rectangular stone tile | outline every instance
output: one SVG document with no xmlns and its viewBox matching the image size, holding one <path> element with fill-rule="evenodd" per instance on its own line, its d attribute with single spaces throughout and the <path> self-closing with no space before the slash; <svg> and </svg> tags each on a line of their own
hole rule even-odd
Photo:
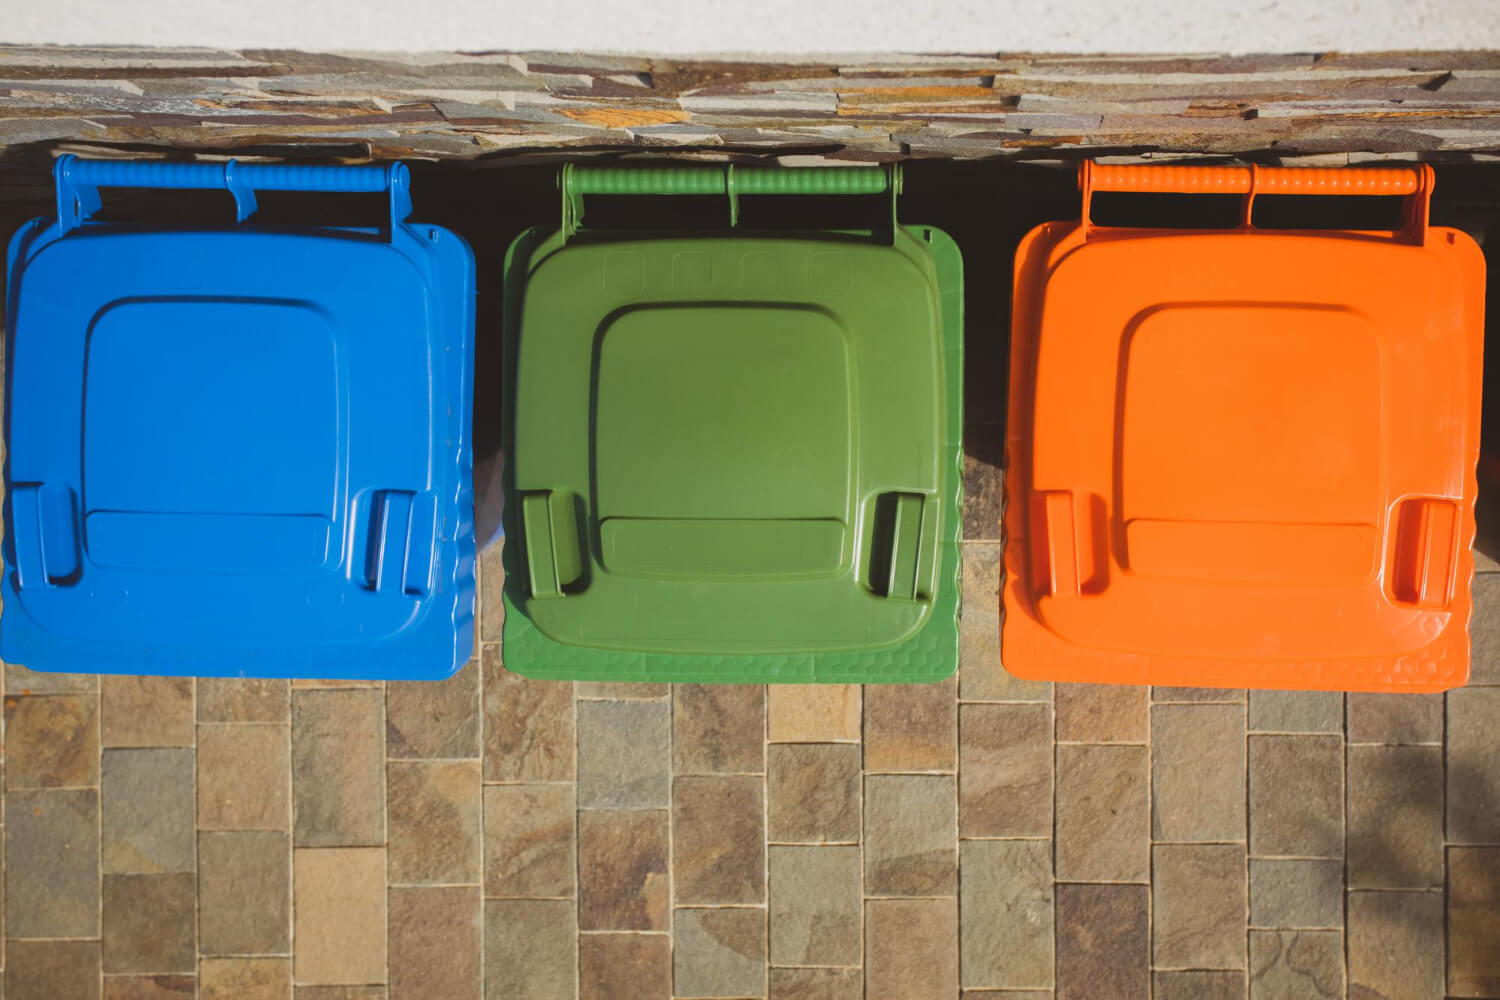
<svg viewBox="0 0 1500 1000">
<path fill-rule="evenodd" d="M 440 761 L 391 761 L 387 773 L 387 799 L 388 879 L 393 884 L 478 884 L 482 877 L 482 829 L 481 766 L 477 760 L 444 760 Z"/>
<path fill-rule="evenodd" d="M 1344 695 L 1338 692 L 1254 690 L 1249 693 L 1249 728 L 1253 732 L 1342 733 L 1344 720 Z"/>
<path fill-rule="evenodd" d="M 1474 610 L 1471 620 L 1471 660 L 1470 685 L 1487 685 L 1500 684 L 1500 573 L 1479 573 L 1473 578 L 1472 593 Z"/>
<path fill-rule="evenodd" d="M 679 909 L 674 913 L 673 934 L 674 993 L 686 997 L 761 997 L 765 995 L 765 968 L 767 952 L 767 912 L 760 908 L 717 908 L 713 909 Z"/>
<path fill-rule="evenodd" d="M 676 774 L 727 773 L 765 773 L 766 689 L 763 685 L 740 684 L 679 684 L 674 687 L 673 738 L 674 770 Z"/>
<path fill-rule="evenodd" d="M 1246 964 L 1245 928 L 1247 923 L 1246 849 L 1243 845 L 1193 844 L 1185 845 L 1156 845 L 1153 849 L 1152 888 L 1153 942 L 1153 966 L 1164 969 L 1223 969 L 1244 968 Z"/>
<path fill-rule="evenodd" d="M 1057 747 L 1057 833 L 1056 856 L 1057 878 L 1064 880 L 1148 881 L 1150 870 L 1149 753 L 1145 746 L 1066 745 Z"/>
<path fill-rule="evenodd" d="M 1152 837 L 1167 841 L 1238 840 L 1246 838 L 1245 786 L 1246 776 L 1246 718 L 1243 706 L 1211 704 L 1158 704 L 1152 706 Z"/>
<path fill-rule="evenodd" d="M 865 819 L 864 840 L 865 894 L 872 896 L 918 896 L 949 895 L 957 892 L 957 832 L 955 810 L 955 780 L 952 776 L 900 775 L 870 775 L 865 780 Z"/>
<path fill-rule="evenodd" d="M 768 836 L 771 841 L 790 843 L 856 842 L 860 839 L 861 819 L 861 748 L 851 744 L 772 744 L 767 747 Z"/>
<path fill-rule="evenodd" d="M 309 690 L 382 689 L 385 681 L 342 677 L 325 678 L 297 677 L 290 680 L 291 691 Z"/>
<path fill-rule="evenodd" d="M 483 790 L 484 853 L 484 891 L 486 896 L 529 898 L 574 896 L 576 879 L 575 808 L 573 787 L 567 784 L 487 785 Z"/>
<path fill-rule="evenodd" d="M 318 779 L 320 773 L 326 785 L 329 772 L 337 771 L 337 761 L 320 762 L 313 776 L 301 770 L 291 779 L 291 729 L 276 724 L 232 725 L 212 724 L 199 726 L 197 757 L 197 823 L 204 830 L 290 830 L 292 819 L 290 785 Z M 336 740 L 326 743 L 329 753 L 339 753 L 345 744 Z M 303 753 L 315 756 L 317 749 L 308 746 Z M 369 791 L 367 783 L 354 791 Z"/>
<path fill-rule="evenodd" d="M 859 848 L 840 846 L 773 846 L 769 848 L 770 955 L 773 965 L 859 965 L 862 959 L 861 934 L 861 861 Z"/>
<path fill-rule="evenodd" d="M 98 692 L 100 675 L 33 671 L 21 665 L 6 663 L 4 667 L 4 690 L 8 696 L 21 696 L 39 694 L 81 693 Z"/>
<path fill-rule="evenodd" d="M 1056 1000 L 1096 1000 L 1107 997 L 1117 1000 L 1147 1000 L 1150 990 L 1149 887 L 1142 885 L 1088 885 L 1060 883 L 1056 887 Z"/>
<path fill-rule="evenodd" d="M 1339 931 L 1313 931 L 1252 930 L 1249 934 L 1251 1000 L 1344 1000 L 1344 956 L 1342 936 Z"/>
<path fill-rule="evenodd" d="M 518 1000 L 523 997 L 538 1000 L 572 1000 L 577 997 L 578 941 L 575 905 L 568 900 L 486 900 L 484 904 L 484 960 L 486 1000 Z"/>
<path fill-rule="evenodd" d="M 221 722 L 289 723 L 290 719 L 290 686 L 288 680 L 273 678 L 199 678 L 197 682 L 197 717 L 199 722 Z"/>
<path fill-rule="evenodd" d="M 669 855 L 669 813 L 665 810 L 614 811 L 581 811 L 578 816 L 579 888 L 579 930 L 666 930 L 671 896 L 668 871 Z"/>
<path fill-rule="evenodd" d="M 1343 739 L 1331 736 L 1301 735 L 1254 735 L 1249 738 L 1249 775 L 1250 851 L 1257 856 L 1341 857 L 1344 844 L 1343 802 Z"/>
<path fill-rule="evenodd" d="M 1350 693 L 1347 697 L 1346 722 L 1347 740 L 1351 743 L 1406 744 L 1441 743 L 1443 739 L 1443 694 L 1412 694 Z"/>
<path fill-rule="evenodd" d="M 1250 923 L 1257 927 L 1280 928 L 1340 928 L 1344 921 L 1344 863 L 1337 859 L 1251 859 L 1250 864 Z"/>
<path fill-rule="evenodd" d="M 957 900 L 953 898 L 927 899 L 873 899 L 866 902 L 866 1000 L 948 1000 L 958 991 L 959 939 Z"/>
<path fill-rule="evenodd" d="M 1221 703 L 1244 704 L 1248 701 L 1248 692 L 1243 689 L 1235 689 L 1158 686 L 1151 689 L 1153 703 Z"/>
<path fill-rule="evenodd" d="M 665 683 L 641 682 L 577 682 L 577 697 L 581 699 L 596 700 L 613 699 L 624 700 L 628 699 L 645 700 L 665 698 L 670 692 L 670 685 Z"/>
<path fill-rule="evenodd" d="M 977 431 L 994 437 L 997 441 L 989 446 L 965 444 L 963 487 L 963 539 L 968 540 L 982 540 L 997 541 L 1002 537 L 1000 524 L 1004 505 L 1004 475 L 1001 465 L 1003 458 L 1000 452 L 1004 435 L 1003 425 L 989 425 L 978 429 L 972 425 L 968 428 L 971 435 Z M 982 457 L 971 453 L 977 449 L 994 450 L 994 454 L 986 454 Z"/>
<path fill-rule="evenodd" d="M 1471 687 L 1447 692 L 1447 834 L 1449 841 L 1457 843 L 1500 844 L 1500 688 Z"/>
<path fill-rule="evenodd" d="M 816 684 L 781 684 L 768 686 L 768 733 L 772 742 L 820 742 L 857 741 L 861 738 L 862 692 L 859 685 Z"/>
<path fill-rule="evenodd" d="M 1243 971 L 1170 971 L 1153 973 L 1153 1000 L 1245 1000 L 1247 989 L 1247 974 Z M 999 997 L 994 1000 L 1013 1000 L 1008 997 Z"/>
<path fill-rule="evenodd" d="M 294 989 L 294 1000 L 388 1000 L 386 986 L 365 985 L 361 986 L 343 985 L 334 986 L 296 985 Z"/>
<path fill-rule="evenodd" d="M 1052 691 L 1051 683 L 1016 678 L 1004 669 L 1001 661 L 1000 632 L 1000 615 L 1001 545 L 997 542 L 968 542 L 962 545 L 962 603 L 960 621 L 960 697 L 965 700 L 1019 702 L 1051 701 Z"/>
<path fill-rule="evenodd" d="M 484 736 L 484 780 L 495 782 L 518 781 L 572 781 L 575 776 L 576 743 L 572 683 L 529 679 L 503 669 L 498 646 L 485 646 L 482 654 Z"/>
<path fill-rule="evenodd" d="M 1359 745 L 1348 748 L 1348 837 L 1348 884 L 1350 888 L 1425 888 L 1443 885 L 1443 763 L 1441 746 L 1371 746 Z"/>
<path fill-rule="evenodd" d="M 657 808 L 671 805 L 670 754 L 671 705 L 661 701 L 580 701 L 578 705 L 578 770 L 577 793 L 580 808 Z"/>
<path fill-rule="evenodd" d="M 867 684 L 863 693 L 864 729 L 864 768 L 873 772 L 953 771 L 957 766 L 957 679 L 950 678 L 938 683 L 910 685 Z"/>
<path fill-rule="evenodd" d="M 194 680 L 190 677 L 168 677 L 105 675 L 100 680 L 100 711 L 101 745 L 108 747 L 187 747 L 194 743 Z"/>
<path fill-rule="evenodd" d="M 764 847 L 765 814 L 763 780 L 757 776 L 683 776 L 674 782 L 672 850 L 676 902 L 687 904 L 730 904 L 763 903 L 765 888 Z"/>
<path fill-rule="evenodd" d="M 6 696 L 4 704 L 8 788 L 76 787 L 97 785 L 99 780 L 98 696 L 89 694 Z"/>
<path fill-rule="evenodd" d="M 291 852 L 288 834 L 276 832 L 207 832 L 200 834 L 198 888 L 199 949 L 203 955 L 251 955 L 284 954 L 290 952 Z"/>
<path fill-rule="evenodd" d="M 1043 991 L 1035 991 L 1029 990 L 1017 991 L 964 990 L 960 994 L 960 1000 L 1053 1000 L 1053 992 L 1049 990 Z"/>
<path fill-rule="evenodd" d="M 386 688 L 386 753 L 391 759 L 435 758 L 471 758 L 481 756 L 480 670 L 477 661 L 471 659 L 458 673 L 442 681 L 389 682 Z"/>
<path fill-rule="evenodd" d="M 158 973 L 195 971 L 196 941 L 195 901 L 195 875 L 187 873 L 132 875 L 103 875 L 103 901 L 102 924 L 103 969 L 107 973 Z"/>
<path fill-rule="evenodd" d="M 385 875 L 385 851 L 380 848 L 298 848 L 293 853 L 294 977 L 298 983 L 362 985 L 384 983 L 387 975 L 387 898 Z"/>
<path fill-rule="evenodd" d="M 858 968 L 770 968 L 768 979 L 769 1000 L 864 1000 L 863 971 Z"/>
<path fill-rule="evenodd" d="M 61 789 L 6 792 L 5 865 L 5 932 L 14 937 L 96 937 L 99 933 L 99 798 L 95 789 Z"/>
<path fill-rule="evenodd" d="M 1448 856 L 1448 989 L 1453 995 L 1466 997 L 1500 996 L 1500 847 L 1453 847 Z"/>
<path fill-rule="evenodd" d="M 477 556 L 476 631 L 479 639 L 486 644 L 500 642 L 503 636 L 504 608 L 503 595 L 505 576 L 503 562 L 504 540 L 502 536 Z"/>
<path fill-rule="evenodd" d="M 445 1000 L 480 1000 L 482 992 L 483 958 L 482 934 L 483 914 L 481 894 L 477 887 L 391 887 L 389 894 L 388 926 L 389 992 L 392 1000 L 416 1000 L 420 998 L 441 998 Z"/>
<path fill-rule="evenodd" d="M 6 962 L 4 973 L 4 995 L 12 1000 L 97 1000 L 101 995 L 101 954 L 99 941 L 13 940 L 5 942 Z"/>
<path fill-rule="evenodd" d="M 199 1000 L 287 1000 L 291 995 L 291 961 L 287 958 L 262 957 L 258 958 L 203 958 L 199 965 Z"/>
<path fill-rule="evenodd" d="M 579 1000 L 613 1000 L 628 996 L 633 1000 L 667 1000 L 672 994 L 672 939 L 664 934 L 617 934 L 585 934 L 580 936 L 578 948 L 578 966 Z"/>
<path fill-rule="evenodd" d="M 1050 837 L 1053 824 L 1053 758 L 1051 705 L 1041 704 L 1015 704 L 1011 705 L 962 705 L 960 711 L 959 825 L 963 837 Z"/>
<path fill-rule="evenodd" d="M 191 975 L 177 974 L 156 975 L 106 975 L 103 980 L 103 1000 L 195 1000 L 196 994 L 195 978 Z"/>
<path fill-rule="evenodd" d="M 1054 702 L 1056 713 L 1056 738 L 1060 741 L 1105 743 L 1130 743 L 1145 742 L 1148 737 L 1148 689 L 1142 686 L 1067 683 L 1055 685 Z"/>
<path fill-rule="evenodd" d="M 1054 926 L 1051 841 L 1040 840 L 972 840 L 961 842 L 960 934 L 961 976 L 963 987 L 1022 988 L 1051 988 L 1054 982 L 1053 956 Z"/>
<path fill-rule="evenodd" d="M 101 786 L 102 834 L 101 864 L 104 871 L 114 873 L 152 873 L 190 871 L 194 869 L 194 755 L 192 749 L 121 749 L 103 751 Z"/>
<path fill-rule="evenodd" d="M 1347 904 L 1347 947 L 1350 996 L 1399 997 L 1435 997 L 1443 995 L 1445 964 L 1443 892 L 1349 892 Z"/>
<path fill-rule="evenodd" d="M 375 689 L 293 691 L 291 742 L 294 845 L 302 847 L 367 846 L 384 843 L 385 821 L 383 692 Z"/>
</svg>

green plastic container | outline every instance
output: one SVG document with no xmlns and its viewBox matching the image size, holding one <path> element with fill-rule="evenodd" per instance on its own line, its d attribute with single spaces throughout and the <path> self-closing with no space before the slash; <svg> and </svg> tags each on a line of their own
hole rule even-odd
<svg viewBox="0 0 1500 1000">
<path fill-rule="evenodd" d="M 709 167 L 619 169 L 563 167 L 561 226 L 523 233 L 506 255 L 506 508 L 504 661 L 512 671 L 533 677 L 622 681 L 751 682 L 916 682 L 942 679 L 956 669 L 961 487 L 962 263 L 956 243 L 939 229 L 895 223 L 899 167 L 800 169 Z M 739 228 L 738 197 L 755 194 L 888 194 L 889 208 L 868 230 L 757 232 Z M 610 232 L 582 226 L 584 195 L 711 194 L 727 197 L 726 227 L 710 232 Z"/>
</svg>

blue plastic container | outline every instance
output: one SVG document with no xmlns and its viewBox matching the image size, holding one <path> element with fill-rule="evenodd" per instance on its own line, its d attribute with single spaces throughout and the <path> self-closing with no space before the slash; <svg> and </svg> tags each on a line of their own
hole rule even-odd
<svg viewBox="0 0 1500 1000">
<path fill-rule="evenodd" d="M 12 239 L 8 256 L 5 541 L 0 657 L 38 670 L 162 674 L 440 679 L 462 667 L 473 649 L 474 554 L 471 438 L 475 268 L 465 241 L 446 229 L 410 223 L 409 173 L 404 165 L 343 167 L 95 161 L 64 157 L 55 166 L 58 218 L 32 220 Z M 226 189 L 234 195 L 239 225 L 210 228 L 111 223 L 91 219 L 105 187 Z M 255 191 L 385 192 L 390 224 L 380 228 L 255 226 Z"/>
</svg>

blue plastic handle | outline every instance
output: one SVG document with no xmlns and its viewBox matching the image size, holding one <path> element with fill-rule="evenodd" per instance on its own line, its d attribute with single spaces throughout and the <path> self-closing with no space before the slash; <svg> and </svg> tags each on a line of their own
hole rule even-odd
<svg viewBox="0 0 1500 1000">
<path fill-rule="evenodd" d="M 383 166 L 328 166 L 245 164 L 232 160 L 222 163 L 177 163 L 156 161 L 92 160 L 65 154 L 54 165 L 59 224 L 64 233 L 85 223 L 100 207 L 99 189 L 106 187 L 152 188 L 190 190 L 228 190 L 235 199 L 237 222 L 245 222 L 256 210 L 255 190 L 389 194 L 392 230 L 410 215 L 410 173 L 405 164 L 399 162 Z"/>
</svg>

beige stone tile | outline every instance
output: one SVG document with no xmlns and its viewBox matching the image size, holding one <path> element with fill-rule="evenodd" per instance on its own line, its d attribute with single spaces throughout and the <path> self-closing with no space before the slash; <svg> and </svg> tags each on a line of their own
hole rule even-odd
<svg viewBox="0 0 1500 1000">
<path fill-rule="evenodd" d="M 1244 706 L 1212 704 L 1158 704 L 1152 706 L 1152 768 L 1153 788 L 1152 817 L 1153 837 L 1167 841 L 1238 840 L 1246 838 L 1246 719 Z"/>
<path fill-rule="evenodd" d="M 1344 695 L 1338 692 L 1304 691 L 1253 690 L 1249 694 L 1248 725 L 1252 732 L 1342 733 L 1344 722 Z"/>
<path fill-rule="evenodd" d="M 1442 996 L 1444 989 L 1444 911 L 1443 892 L 1349 892 L 1347 904 L 1347 944 L 1349 989 L 1352 996 Z"/>
<path fill-rule="evenodd" d="M 1053 757 L 1051 705 L 1043 704 L 1009 704 L 1005 705 L 962 705 L 960 714 L 959 823 L 962 837 L 1047 837 L 1053 833 Z"/>
<path fill-rule="evenodd" d="M 197 717 L 199 722 L 218 723 L 243 722 L 287 724 L 290 720 L 290 686 L 288 680 L 272 678 L 200 678 L 197 682 Z"/>
<path fill-rule="evenodd" d="M 578 944 L 575 904 L 566 900 L 486 900 L 484 904 L 484 959 L 486 1000 L 511 1000 L 515 998 L 534 998 L 538 1000 L 571 1000 L 577 996 Z"/>
<path fill-rule="evenodd" d="M 1159 703 L 1230 703 L 1245 704 L 1248 699 L 1248 692 L 1243 689 L 1176 687 L 1152 687 L 1152 701 Z"/>
<path fill-rule="evenodd" d="M 1349 693 L 1346 704 L 1347 738 L 1350 743 L 1406 744 L 1441 743 L 1443 739 L 1443 694 L 1411 694 Z"/>
<path fill-rule="evenodd" d="M 852 843 L 859 841 L 861 825 L 861 755 L 859 746 L 848 744 L 773 744 L 767 747 L 768 835 L 772 842 L 801 843 L 839 842 Z"/>
<path fill-rule="evenodd" d="M 1344 920 L 1344 861 L 1337 859 L 1251 859 L 1250 864 L 1250 921 L 1253 926 L 1271 928 L 1340 928 Z"/>
<path fill-rule="evenodd" d="M 1244 968 L 1247 960 L 1245 931 L 1247 920 L 1246 847 L 1242 844 L 1190 844 L 1186 845 L 1156 845 L 1153 849 L 1152 885 L 1153 965 L 1162 969 L 1223 969 Z"/>
<path fill-rule="evenodd" d="M 6 696 L 4 704 L 8 788 L 75 787 L 97 785 L 99 780 L 98 696 L 89 694 Z"/>
<path fill-rule="evenodd" d="M 665 683 L 643 682 L 578 682 L 576 686 L 577 697 L 582 700 L 655 700 L 667 697 L 670 692 L 670 685 Z"/>
<path fill-rule="evenodd" d="M 674 687 L 673 734 L 674 771 L 677 775 L 711 773 L 765 773 L 766 689 L 763 685 L 737 684 L 681 684 Z"/>
<path fill-rule="evenodd" d="M 1249 777 L 1250 851 L 1257 856 L 1277 856 L 1336 857 L 1342 855 L 1344 843 L 1343 804 L 1343 742 L 1339 737 L 1312 735 L 1254 735 L 1249 738 Z"/>
<path fill-rule="evenodd" d="M 387 971 L 387 908 L 384 848 L 298 848 L 293 853 L 294 977 L 299 984 L 376 984 L 385 982 Z"/>
<path fill-rule="evenodd" d="M 576 873 L 575 810 L 573 786 L 565 784 L 487 785 L 483 790 L 484 852 L 484 886 L 485 896 L 527 898 L 570 897 L 575 894 Z"/>
<path fill-rule="evenodd" d="M 6 795 L 5 860 L 5 932 L 14 937 L 91 938 L 99 935 L 99 798 L 95 789 L 9 790 Z"/>
<path fill-rule="evenodd" d="M 1344 996 L 1344 956 L 1342 936 L 1338 931 L 1313 931 L 1252 930 L 1249 934 L 1250 974 L 1250 997 L 1254 1000 L 1342 1000 Z"/>
<path fill-rule="evenodd" d="M 498 647 L 486 646 L 483 651 L 484 780 L 496 782 L 527 781 L 572 781 L 575 777 L 576 742 L 572 683 L 529 679 L 503 669 Z"/>
<path fill-rule="evenodd" d="M 376 680 L 336 677 L 334 678 L 294 678 L 290 680 L 290 687 L 293 691 L 304 690 L 338 690 L 361 689 L 382 689 L 385 682 Z"/>
<path fill-rule="evenodd" d="M 285 954 L 290 951 L 291 856 L 288 834 L 278 832 L 204 832 L 199 836 L 198 911 L 200 953 L 207 955 L 252 955 Z"/>
<path fill-rule="evenodd" d="M 668 936 L 660 934 L 585 934 L 579 938 L 578 975 L 580 1000 L 613 1000 L 628 996 L 633 1000 L 667 1000 L 672 994 L 672 942 Z"/>
<path fill-rule="evenodd" d="M 162 973 L 195 971 L 196 940 L 195 921 L 195 875 L 187 873 L 131 875 L 103 875 L 102 934 L 103 966 L 105 973 Z"/>
<path fill-rule="evenodd" d="M 961 977 L 964 988 L 1051 988 L 1053 984 L 1054 909 L 1051 841 L 1042 840 L 968 840 L 960 843 L 960 933 Z M 994 1000 L 1012 1000 L 1008 995 Z"/>
<path fill-rule="evenodd" d="M 502 558 L 504 539 L 498 539 L 496 543 L 478 555 L 477 570 L 478 591 L 477 598 L 479 612 L 477 626 L 479 637 L 484 643 L 499 642 L 503 635 L 504 611 L 503 594 L 505 575 Z"/>
<path fill-rule="evenodd" d="M 431 998 L 445 1000 L 481 1000 L 483 970 L 483 906 L 479 887 L 397 887 L 390 888 L 388 918 L 389 993 L 396 1000 Z"/>
<path fill-rule="evenodd" d="M 6 663 L 4 667 L 4 691 L 10 696 L 69 693 L 83 693 L 98 692 L 100 685 L 100 675 L 33 671 L 21 665 Z"/>
<path fill-rule="evenodd" d="M 811 684 L 802 685 L 779 684 L 769 686 L 768 701 L 769 737 L 772 742 L 819 742 L 858 741 L 861 737 L 862 693 L 859 685 Z"/>
<path fill-rule="evenodd" d="M 1047 682 L 1024 680 L 1013 676 L 1001 666 L 1000 615 L 1001 545 L 996 542 L 966 542 L 962 547 L 962 604 L 960 622 L 960 697 L 965 700 L 1031 702 L 1052 700 L 1052 685 Z"/>
<path fill-rule="evenodd" d="M 1170 971 L 1153 973 L 1153 1000 L 1244 1000 L 1247 993 L 1247 974 L 1243 971 Z M 993 1000 L 1013 1000 L 1007 997 L 1000 997 Z"/>
<path fill-rule="evenodd" d="M 1470 625 L 1471 641 L 1471 669 L 1469 681 L 1470 685 L 1487 685 L 1500 684 L 1500 573 L 1480 573 L 1475 576 L 1472 586 L 1473 612 Z"/>
<path fill-rule="evenodd" d="M 581 811 L 578 816 L 579 888 L 579 930 L 666 930 L 671 896 L 668 871 L 669 857 L 669 813 L 665 810 L 626 810 L 618 811 Z"/>
<path fill-rule="evenodd" d="M 1451 690 L 1447 695 L 1447 837 L 1453 843 L 1500 844 L 1500 687 Z"/>
<path fill-rule="evenodd" d="M 769 1000 L 863 1000 L 863 974 L 860 968 L 770 968 L 768 978 Z"/>
<path fill-rule="evenodd" d="M 257 830 L 288 831 L 292 825 L 290 785 L 305 780 L 302 770 L 291 780 L 291 731 L 282 725 L 228 725 L 212 724 L 199 727 L 197 758 L 197 822 L 202 830 Z M 330 751 L 337 752 L 338 744 L 329 744 Z M 335 765 L 323 764 L 321 769 L 330 769 Z"/>
<path fill-rule="evenodd" d="M 1035 991 L 1029 990 L 1017 991 L 964 990 L 960 994 L 960 1000 L 1053 1000 L 1053 992 L 1049 990 L 1043 991 Z"/>
<path fill-rule="evenodd" d="M 865 780 L 864 891 L 869 896 L 922 896 L 949 895 L 957 892 L 955 788 L 954 777 L 934 775 L 870 775 Z"/>
<path fill-rule="evenodd" d="M 1347 840 L 1349 888 L 1427 888 L 1443 885 L 1443 763 L 1441 746 L 1358 746 L 1348 748 Z"/>
<path fill-rule="evenodd" d="M 1056 737 L 1059 741 L 1108 743 L 1144 743 L 1148 737 L 1148 688 L 1141 686 L 1067 683 L 1055 685 Z"/>
<path fill-rule="evenodd" d="M 99 941 L 55 940 L 12 940 L 5 943 L 4 996 L 13 1000 L 97 1000 L 101 995 L 101 954 Z"/>
<path fill-rule="evenodd" d="M 106 675 L 100 678 L 100 716 L 101 744 L 106 747 L 189 747 L 194 741 L 194 680 L 189 677 L 166 677 Z"/>
<path fill-rule="evenodd" d="M 387 798 L 388 878 L 392 884 L 478 884 L 482 877 L 482 811 L 480 762 L 473 761 L 391 761 L 387 773 Z"/>
<path fill-rule="evenodd" d="M 1148 881 L 1150 872 L 1149 755 L 1145 746 L 1067 745 L 1057 747 L 1057 825 L 1056 866 L 1058 879 L 1101 881 Z"/>
<path fill-rule="evenodd" d="M 764 783 L 759 776 L 682 776 L 675 780 L 673 796 L 672 860 L 676 902 L 684 904 L 739 904 L 764 903 L 765 894 L 764 841 L 765 820 Z"/>
<path fill-rule="evenodd" d="M 957 900 L 951 897 L 919 899 L 870 899 L 866 903 L 866 1000 L 949 1000 L 958 990 L 959 943 Z"/>
<path fill-rule="evenodd" d="M 760 908 L 715 908 L 711 909 L 679 909 L 674 913 L 673 938 L 674 991 L 676 995 L 687 997 L 759 997 L 764 995 L 767 946 L 767 912 Z"/>
<path fill-rule="evenodd" d="M 294 1000 L 387 1000 L 388 995 L 385 985 L 339 985 L 329 986 L 307 985 L 296 985 L 294 989 Z"/>
<path fill-rule="evenodd" d="M 1500 897 L 1500 847 L 1453 847 L 1448 854 L 1448 936 L 1447 978 L 1449 993 L 1461 997 L 1500 996 Z"/>
<path fill-rule="evenodd" d="M 1056 1000 L 1096 1000 L 1107 997 L 1117 1000 L 1146 1000 L 1150 991 L 1149 887 L 1142 885 L 1087 885 L 1061 883 L 1056 886 Z"/>
<path fill-rule="evenodd" d="M 578 727 L 578 801 L 581 808 L 665 808 L 671 804 L 671 757 L 670 752 L 671 706 L 663 701 L 580 701 L 577 707 Z"/>
<path fill-rule="evenodd" d="M 383 723 L 383 692 L 378 689 L 345 690 L 295 690 L 292 696 L 291 744 L 294 845 L 301 847 L 371 846 L 385 843 L 385 737 Z"/>
<path fill-rule="evenodd" d="M 101 787 L 101 859 L 103 871 L 114 873 L 152 873 L 190 871 L 194 869 L 194 755 L 192 749 L 112 749 L 103 751 Z"/>
<path fill-rule="evenodd" d="M 259 958 L 203 958 L 199 965 L 199 1000 L 287 1000 L 292 993 L 290 958 L 263 957 Z"/>
<path fill-rule="evenodd" d="M 477 661 L 472 659 L 458 673 L 442 681 L 389 682 L 386 687 L 386 736 L 387 756 L 393 759 L 434 758 L 477 758 L 481 752 L 480 669 Z"/>
<path fill-rule="evenodd" d="M 191 975 L 173 974 L 154 975 L 108 975 L 103 978 L 103 1000 L 195 1000 L 196 992 L 195 978 Z"/>
<path fill-rule="evenodd" d="M 952 677 L 938 683 L 907 685 L 866 685 L 863 694 L 864 728 L 864 767 L 871 772 L 912 772 L 953 771 L 957 766 L 957 678 Z"/>
<path fill-rule="evenodd" d="M 769 914 L 771 963 L 778 965 L 858 965 L 862 960 L 860 851 L 858 847 L 834 846 L 771 846 L 769 850 Z"/>
</svg>

